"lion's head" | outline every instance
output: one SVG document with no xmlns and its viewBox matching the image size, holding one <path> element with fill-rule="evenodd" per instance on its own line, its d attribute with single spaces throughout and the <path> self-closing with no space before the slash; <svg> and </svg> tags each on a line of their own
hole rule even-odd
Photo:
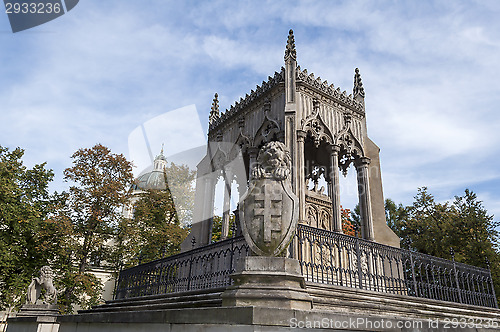
<svg viewBox="0 0 500 332">
<path fill-rule="evenodd" d="M 275 141 L 271 141 L 263 146 L 259 153 L 257 160 L 259 167 L 259 171 L 257 175 L 258 178 L 265 176 L 274 176 L 276 179 L 283 180 L 287 178 L 290 172 L 291 164 L 291 157 L 289 152 L 284 144 L 280 142 Z"/>
</svg>

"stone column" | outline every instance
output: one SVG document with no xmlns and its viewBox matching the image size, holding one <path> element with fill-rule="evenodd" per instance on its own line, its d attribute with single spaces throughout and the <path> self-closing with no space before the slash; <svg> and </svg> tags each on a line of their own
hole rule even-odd
<svg viewBox="0 0 500 332">
<path fill-rule="evenodd" d="M 221 241 L 227 238 L 229 234 L 230 210 L 231 189 L 232 175 L 232 171 L 231 167 L 227 166 L 225 168 L 225 185 L 224 196 L 223 215 L 222 222 L 221 237 Z"/>
<path fill-rule="evenodd" d="M 299 191 L 295 194 L 299 197 L 299 222 L 305 221 L 305 205 L 306 207 L 305 200 L 305 195 L 306 187 L 304 169 L 305 168 L 304 161 L 304 145 L 306 134 L 307 133 L 301 130 L 297 130 L 297 161 L 296 165 L 297 169 L 297 191 Z"/>
<path fill-rule="evenodd" d="M 343 233 L 341 216 L 340 197 L 339 170 L 338 159 L 340 149 L 338 145 L 328 146 L 330 155 L 330 168 L 329 195 L 331 199 L 332 205 L 332 211 L 331 230 L 339 233 Z"/>
<path fill-rule="evenodd" d="M 248 172 L 249 172 L 248 176 L 249 182 L 252 178 L 252 169 L 255 164 L 257 160 L 258 150 L 258 148 L 254 147 L 250 147 L 252 148 L 248 148 L 249 162 L 249 167 Z"/>
<path fill-rule="evenodd" d="M 202 218 L 201 222 L 203 226 L 201 230 L 200 238 L 195 238 L 196 244 L 199 245 L 205 245 L 211 243 L 211 234 L 213 219 L 213 215 L 215 192 L 215 183 L 216 181 L 215 174 L 209 174 L 204 177 L 203 182 L 203 197 L 201 197 L 203 204 Z"/>
<path fill-rule="evenodd" d="M 359 203 L 361 218 L 361 225 L 362 237 L 367 240 L 374 241 L 374 236 L 372 215 L 371 202 L 370 192 L 369 187 L 369 181 L 368 166 L 370 162 L 370 159 L 366 157 L 362 157 L 355 162 L 357 173 L 358 189 Z"/>
</svg>

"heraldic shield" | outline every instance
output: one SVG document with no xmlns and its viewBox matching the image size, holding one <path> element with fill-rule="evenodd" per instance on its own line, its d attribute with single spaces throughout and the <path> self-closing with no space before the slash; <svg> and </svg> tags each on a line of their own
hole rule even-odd
<svg viewBox="0 0 500 332">
<path fill-rule="evenodd" d="M 290 159 L 285 146 L 279 142 L 270 142 L 259 151 L 258 166 L 252 170 L 253 177 L 248 190 L 241 200 L 239 209 L 242 232 L 248 245 L 255 254 L 265 256 L 279 256 L 288 246 L 294 235 L 298 220 L 298 198 L 292 191 L 289 177 L 290 171 Z"/>
</svg>

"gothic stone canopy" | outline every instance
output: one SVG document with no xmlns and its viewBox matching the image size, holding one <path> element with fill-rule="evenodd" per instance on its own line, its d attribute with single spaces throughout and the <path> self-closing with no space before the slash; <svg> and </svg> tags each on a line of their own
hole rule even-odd
<svg viewBox="0 0 500 332">
<path fill-rule="evenodd" d="M 353 94 L 349 94 L 297 65 L 297 53 L 293 31 L 290 30 L 285 50 L 283 67 L 222 113 L 219 109 L 219 101 L 216 93 L 210 110 L 207 154 L 198 166 L 196 196 L 197 201 L 192 232 L 186 243 L 190 243 L 193 237 L 199 246 L 210 242 L 211 224 L 214 208 L 214 192 L 216 181 L 222 178 L 225 182 L 223 226 L 222 231 L 223 239 L 228 233 L 231 195 L 243 196 L 247 188 L 259 149 L 272 140 L 282 142 L 291 153 L 292 165 L 291 179 L 293 193 L 299 197 L 299 223 L 342 233 L 340 202 L 339 172 L 357 171 L 362 236 L 367 239 L 395 246 L 400 245 L 397 236 L 386 226 L 379 160 L 379 148 L 368 138 L 366 126 L 365 92 L 358 67 L 354 72 Z M 234 181 L 238 186 L 238 193 L 231 192 L 231 185 Z"/>
</svg>

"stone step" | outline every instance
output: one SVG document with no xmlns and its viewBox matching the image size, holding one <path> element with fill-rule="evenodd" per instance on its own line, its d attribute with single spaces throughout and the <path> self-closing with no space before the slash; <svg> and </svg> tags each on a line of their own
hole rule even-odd
<svg viewBox="0 0 500 332">
<path fill-rule="evenodd" d="M 219 307 L 222 305 L 222 301 L 219 299 L 215 299 L 213 300 L 206 300 L 188 301 L 172 303 L 162 303 L 143 305 L 134 305 L 115 307 L 100 308 L 96 308 L 91 311 L 80 311 L 79 314 L 94 313 L 110 312 L 131 311 L 147 311 L 154 310 L 173 309 L 190 308 L 213 307 Z"/>
<path fill-rule="evenodd" d="M 80 314 L 84 314 L 100 312 L 110 312 L 132 310 L 156 310 L 165 309 L 186 308 L 209 307 L 220 307 L 222 304 L 221 294 L 224 289 L 214 289 L 210 290 L 204 290 L 167 294 L 136 298 L 125 299 L 110 301 L 105 304 L 94 307 L 90 310 L 85 310 L 79 311 Z"/>
</svg>

